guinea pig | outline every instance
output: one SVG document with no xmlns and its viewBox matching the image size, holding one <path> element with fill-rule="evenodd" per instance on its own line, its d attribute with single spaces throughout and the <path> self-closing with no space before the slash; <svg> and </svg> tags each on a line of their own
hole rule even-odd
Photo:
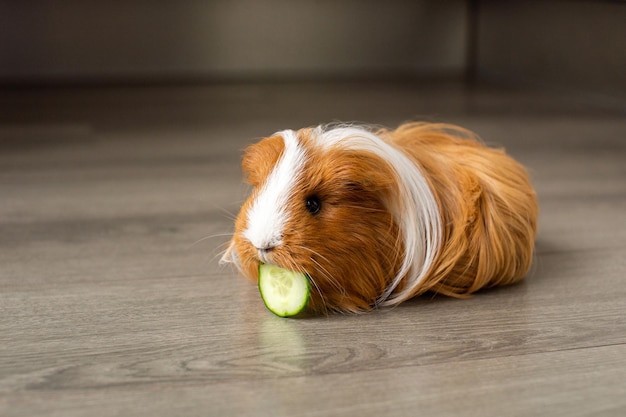
<svg viewBox="0 0 626 417">
<path fill-rule="evenodd" d="M 339 124 L 281 131 L 246 148 L 242 163 L 245 179 L 253 188 L 235 220 L 235 232 L 221 261 L 235 263 L 243 274 L 256 282 L 260 263 L 269 263 L 308 274 L 312 289 L 308 307 L 312 311 L 355 313 L 386 306 L 393 306 L 426 292 L 463 298 L 482 288 L 513 283 L 522 279 L 532 263 L 538 213 L 536 195 L 524 167 L 499 149 L 488 148 L 471 132 L 456 125 L 415 122 L 401 125 L 396 130 Z"/>
</svg>

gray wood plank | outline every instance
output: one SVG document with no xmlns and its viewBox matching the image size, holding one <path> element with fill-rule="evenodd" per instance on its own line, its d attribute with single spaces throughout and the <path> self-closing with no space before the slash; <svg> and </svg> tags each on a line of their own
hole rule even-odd
<svg viewBox="0 0 626 417">
<path fill-rule="evenodd" d="M 88 386 L 38 391 L 18 391 L 5 400 L 5 416 L 36 415 L 67 416 L 98 415 L 135 415 L 140 416 L 177 415 L 306 416 L 403 415 L 530 416 L 538 415 L 565 416 L 577 415 L 618 416 L 626 412 L 626 389 L 623 382 L 626 377 L 626 347 L 620 345 L 606 347 L 507 357 L 490 360 L 455 361 L 451 363 L 332 374 L 310 374 L 298 376 L 269 378 L 261 381 L 253 379 L 216 383 L 209 383 L 190 380 L 178 384 L 167 380 L 141 384 L 112 385 L 98 389 Z M 108 369 L 95 367 L 90 371 L 101 375 Z M 140 363 L 130 372 L 141 373 Z M 292 366 L 299 360 L 292 358 Z"/>
<path fill-rule="evenodd" d="M 12 92 L 0 95 L 0 416 L 66 415 L 381 415 L 623 415 L 626 410 L 624 386 L 626 367 L 626 122 L 622 114 L 542 92 L 482 89 L 468 91 L 453 85 L 435 87 L 379 85 L 369 89 L 324 85 L 250 86 Z M 479 293 L 467 301 L 425 296 L 397 307 L 358 316 L 315 317 L 302 320 L 281 320 L 265 310 L 255 287 L 216 261 L 232 227 L 232 218 L 245 193 L 238 166 L 239 151 L 254 138 L 280 129 L 345 117 L 389 124 L 428 110 L 474 129 L 490 142 L 501 143 L 529 167 L 540 197 L 541 213 L 536 259 L 529 277 L 519 285 Z"/>
</svg>

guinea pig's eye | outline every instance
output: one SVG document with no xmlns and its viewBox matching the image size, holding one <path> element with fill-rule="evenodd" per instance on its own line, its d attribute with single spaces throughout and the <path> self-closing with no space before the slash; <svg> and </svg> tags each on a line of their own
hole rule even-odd
<svg viewBox="0 0 626 417">
<path fill-rule="evenodd" d="M 315 215 L 319 213 L 321 209 L 322 205 L 321 201 L 319 197 L 315 195 L 311 195 L 313 196 L 310 196 L 306 199 L 305 204 L 306 209 L 310 214 Z"/>
</svg>

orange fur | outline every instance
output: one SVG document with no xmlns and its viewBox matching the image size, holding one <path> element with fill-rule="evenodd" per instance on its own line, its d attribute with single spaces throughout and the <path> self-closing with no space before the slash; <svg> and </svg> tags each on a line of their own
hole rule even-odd
<svg viewBox="0 0 626 417">
<path fill-rule="evenodd" d="M 489 148 L 481 144 L 472 132 L 457 126 L 442 124 L 412 123 L 402 126 L 393 132 L 383 131 L 379 132 L 400 147 L 422 167 L 437 197 L 444 226 L 443 245 L 426 281 L 412 296 L 418 295 L 428 290 L 452 296 L 465 296 L 482 288 L 513 283 L 523 278 L 530 267 L 532 260 L 538 213 L 538 206 L 535 192 L 522 165 L 506 155 L 503 150 Z"/>
<path fill-rule="evenodd" d="M 409 123 L 393 131 L 379 130 L 377 135 L 402 151 L 420 167 L 435 195 L 443 226 L 441 246 L 425 280 L 411 292 L 406 292 L 402 283 L 382 305 L 393 305 L 428 291 L 461 297 L 486 287 L 513 283 L 523 278 L 531 265 L 538 212 L 536 196 L 523 167 L 502 151 L 483 146 L 471 132 L 453 125 L 418 123 Z M 271 251 L 272 262 L 283 267 L 308 273 L 312 277 L 313 289 L 310 306 L 315 311 L 359 312 L 373 308 L 400 268 L 404 254 L 401 231 L 389 208 L 398 190 L 393 168 L 377 155 L 369 152 L 330 148 L 320 151 L 311 141 L 312 129 L 301 129 L 297 135 L 309 155 L 303 175 L 289 199 L 288 210 L 292 214 L 283 231 L 283 244 Z M 236 220 L 232 247 L 236 250 L 239 265 L 244 274 L 256 281 L 259 262 L 255 248 L 242 236 L 249 207 L 285 148 L 280 136 L 272 136 L 248 148 L 242 164 L 247 181 L 255 187 Z M 323 210 L 316 217 L 307 213 L 303 203 L 309 195 L 318 195 L 323 203 Z"/>
</svg>

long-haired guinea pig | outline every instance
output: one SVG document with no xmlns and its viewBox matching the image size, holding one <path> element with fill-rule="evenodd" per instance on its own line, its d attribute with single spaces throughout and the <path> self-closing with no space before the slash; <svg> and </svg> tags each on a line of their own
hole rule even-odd
<svg viewBox="0 0 626 417">
<path fill-rule="evenodd" d="M 392 130 L 346 125 L 333 125 L 281 131 L 247 148 L 242 163 L 246 181 L 254 187 L 235 221 L 235 233 L 221 261 L 235 263 L 243 273 L 256 282 L 259 263 L 269 263 L 308 274 L 313 285 L 308 308 L 318 312 L 359 312 L 382 306 L 393 306 L 428 291 L 462 298 L 482 288 L 513 283 L 523 278 L 531 265 L 538 213 L 536 196 L 524 168 L 501 150 L 486 147 L 468 130 L 449 124 L 409 123 Z"/>
</svg>

